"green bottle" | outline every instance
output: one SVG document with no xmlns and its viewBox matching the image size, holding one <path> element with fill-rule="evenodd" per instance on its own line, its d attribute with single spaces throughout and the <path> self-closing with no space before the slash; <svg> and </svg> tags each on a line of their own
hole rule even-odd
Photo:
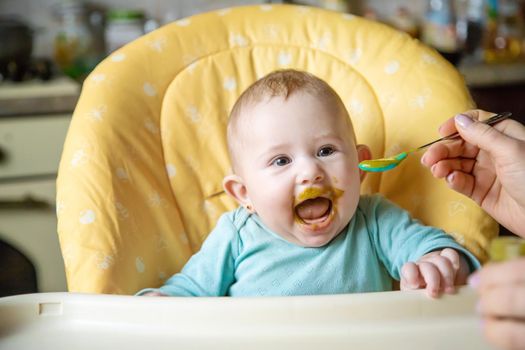
<svg viewBox="0 0 525 350">
<path fill-rule="evenodd" d="M 492 240 L 490 246 L 489 254 L 491 262 L 499 262 L 511 260 L 520 257 L 525 257 L 525 239 L 520 238 L 516 237 L 499 237 Z"/>
</svg>

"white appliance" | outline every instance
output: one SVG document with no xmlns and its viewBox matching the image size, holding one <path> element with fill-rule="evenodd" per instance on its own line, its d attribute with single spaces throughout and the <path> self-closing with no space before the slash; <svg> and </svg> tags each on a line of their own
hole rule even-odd
<svg viewBox="0 0 525 350">
<path fill-rule="evenodd" d="M 46 82 L 34 81 L 15 83 L 7 82 L 0 84 L 0 239 L 24 254 L 32 263 L 36 271 L 38 292 L 67 291 L 63 260 L 60 252 L 56 227 L 55 180 L 64 140 L 73 110 L 79 95 L 80 85 L 66 78 L 58 78 Z M 12 279 L 16 277 L 8 274 L 16 274 L 16 266 L 0 266 L 1 281 L 7 284 L 5 275 Z"/>
</svg>

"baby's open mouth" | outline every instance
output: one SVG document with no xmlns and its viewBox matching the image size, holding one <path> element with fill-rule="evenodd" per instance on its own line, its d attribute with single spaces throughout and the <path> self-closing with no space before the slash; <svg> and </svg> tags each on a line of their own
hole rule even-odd
<svg viewBox="0 0 525 350">
<path fill-rule="evenodd" d="M 322 197 L 318 197 L 314 198 L 308 199 L 298 204 L 295 208 L 295 212 L 297 216 L 300 220 L 306 224 L 315 224 L 320 223 L 324 221 L 329 217 L 332 210 L 332 202 L 330 199 Z"/>
</svg>

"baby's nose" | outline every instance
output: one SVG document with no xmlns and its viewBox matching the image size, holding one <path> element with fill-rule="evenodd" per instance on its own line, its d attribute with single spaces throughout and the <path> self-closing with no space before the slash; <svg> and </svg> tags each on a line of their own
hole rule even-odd
<svg viewBox="0 0 525 350">
<path fill-rule="evenodd" d="M 306 162 L 301 169 L 297 179 L 299 184 L 304 185 L 313 184 L 318 183 L 324 180 L 325 175 L 323 169 L 316 164 L 316 162 Z"/>
</svg>

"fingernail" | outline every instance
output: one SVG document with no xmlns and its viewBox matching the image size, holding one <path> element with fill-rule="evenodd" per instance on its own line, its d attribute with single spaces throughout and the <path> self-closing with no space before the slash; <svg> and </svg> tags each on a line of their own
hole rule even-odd
<svg viewBox="0 0 525 350">
<path fill-rule="evenodd" d="M 426 152 L 421 158 L 421 160 L 420 160 L 423 165 L 425 164 L 426 154 Z"/>
<path fill-rule="evenodd" d="M 477 273 L 471 274 L 468 278 L 467 282 L 470 288 L 476 289 L 479 287 L 480 281 L 479 274 Z"/>
<path fill-rule="evenodd" d="M 455 116 L 455 121 L 460 127 L 465 128 L 466 128 L 474 122 L 469 116 L 463 114 L 459 114 Z"/>
<path fill-rule="evenodd" d="M 436 164 L 435 164 L 433 165 L 432 165 L 430 169 L 432 173 L 433 173 L 436 167 Z"/>
<path fill-rule="evenodd" d="M 448 183 L 452 183 L 455 177 L 455 173 L 453 173 L 449 174 L 446 178 L 446 180 Z"/>
</svg>

